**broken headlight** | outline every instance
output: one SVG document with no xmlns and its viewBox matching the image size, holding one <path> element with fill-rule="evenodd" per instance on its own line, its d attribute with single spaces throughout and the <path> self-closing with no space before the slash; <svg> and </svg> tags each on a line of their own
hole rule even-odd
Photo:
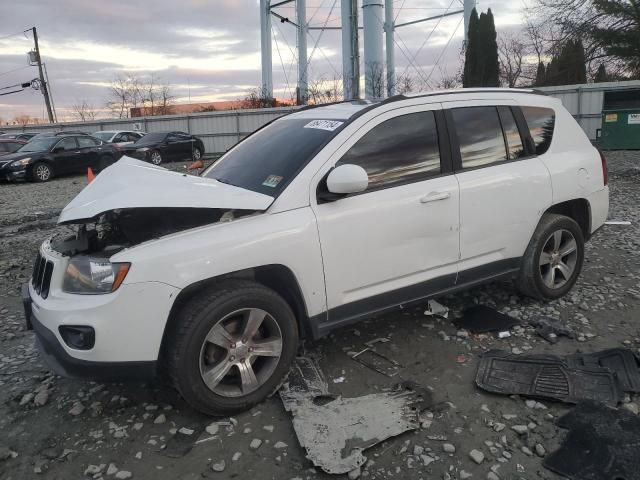
<svg viewBox="0 0 640 480">
<path fill-rule="evenodd" d="M 83 294 L 103 294 L 110 293 L 118 289 L 127 275 L 130 267 L 130 263 L 110 263 L 108 259 L 83 256 L 79 255 L 71 258 L 66 270 L 63 283 L 63 291 L 68 293 Z"/>
</svg>

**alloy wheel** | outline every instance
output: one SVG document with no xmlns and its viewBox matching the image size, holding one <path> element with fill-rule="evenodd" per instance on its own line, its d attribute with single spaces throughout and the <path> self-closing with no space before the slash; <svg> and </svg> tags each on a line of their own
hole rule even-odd
<svg viewBox="0 0 640 480">
<path fill-rule="evenodd" d="M 38 165 L 37 165 L 35 170 L 35 174 L 38 180 L 43 181 L 43 182 L 49 180 L 51 176 L 51 172 L 50 168 L 46 165 L 42 164 Z"/>
<path fill-rule="evenodd" d="M 199 160 L 201 157 L 201 153 L 200 149 L 196 148 L 193 152 L 193 159 L 195 160 Z"/>
<path fill-rule="evenodd" d="M 572 276 L 576 267 L 578 256 L 578 249 L 577 242 L 573 234 L 569 230 L 562 229 L 552 233 L 545 242 L 540 255 L 539 264 L 541 277 L 545 286 L 551 289 L 556 289 L 560 288 L 566 284 Z"/>
<path fill-rule="evenodd" d="M 270 378 L 277 366 L 282 353 L 283 339 L 279 325 L 268 312 L 257 308 L 247 308 L 232 312 L 221 319 L 211 328 L 202 345 L 199 358 L 201 377 L 207 387 L 216 394 L 227 397 L 237 397 L 244 396 L 256 390 Z"/>
<path fill-rule="evenodd" d="M 151 163 L 155 165 L 160 165 L 162 161 L 161 154 L 158 152 L 153 152 L 151 155 Z"/>
</svg>

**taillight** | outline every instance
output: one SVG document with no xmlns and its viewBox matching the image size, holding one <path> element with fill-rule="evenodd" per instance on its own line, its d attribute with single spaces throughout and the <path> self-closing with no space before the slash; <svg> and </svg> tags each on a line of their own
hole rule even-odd
<svg viewBox="0 0 640 480">
<path fill-rule="evenodd" d="M 599 150 L 599 152 L 601 160 L 603 176 L 603 180 L 604 186 L 608 186 L 608 176 L 607 161 L 602 151 Z"/>
</svg>

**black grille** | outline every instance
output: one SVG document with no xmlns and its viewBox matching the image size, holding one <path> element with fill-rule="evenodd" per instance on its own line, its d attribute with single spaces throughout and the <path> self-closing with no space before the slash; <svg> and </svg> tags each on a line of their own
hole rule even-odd
<svg viewBox="0 0 640 480">
<path fill-rule="evenodd" d="M 46 299 L 49 293 L 51 280 L 53 272 L 53 263 L 47 260 L 38 253 L 34 265 L 31 282 L 37 294 Z"/>
</svg>

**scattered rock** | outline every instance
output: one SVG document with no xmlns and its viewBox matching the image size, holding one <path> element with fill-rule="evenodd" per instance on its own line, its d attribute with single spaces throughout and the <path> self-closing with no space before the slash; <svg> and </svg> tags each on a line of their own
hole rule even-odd
<svg viewBox="0 0 640 480">
<path fill-rule="evenodd" d="M 525 425 L 515 425 L 511 427 L 511 429 L 520 435 L 522 435 L 528 432 L 529 428 Z"/>
<path fill-rule="evenodd" d="M 261 445 L 262 444 L 262 440 L 257 438 L 254 438 L 250 443 L 249 447 L 254 450 L 258 449 Z"/>
<path fill-rule="evenodd" d="M 26 405 L 32 401 L 34 397 L 34 394 L 32 393 L 31 393 L 24 394 L 19 403 L 20 406 L 22 406 Z"/>
<path fill-rule="evenodd" d="M 33 400 L 35 405 L 38 406 L 43 406 L 48 402 L 49 396 L 48 392 L 46 390 L 42 390 L 36 394 L 34 400 Z"/>
<path fill-rule="evenodd" d="M 153 424 L 164 424 L 166 421 L 166 415 L 164 414 L 159 414 L 154 420 Z"/>
<path fill-rule="evenodd" d="M 74 405 L 69 411 L 68 413 L 73 416 L 77 416 L 83 413 L 85 409 L 85 407 L 79 402 L 78 402 L 74 404 Z"/>
<path fill-rule="evenodd" d="M 275 443 L 274 446 L 275 449 L 283 449 L 288 447 L 289 446 L 285 443 L 281 441 L 279 441 Z"/>
<path fill-rule="evenodd" d="M 215 435 L 218 433 L 219 429 L 219 425 L 217 423 L 213 423 L 209 425 L 208 425 L 205 430 L 209 435 Z"/>
<path fill-rule="evenodd" d="M 546 450 L 542 444 L 539 443 L 535 445 L 535 451 L 538 456 L 543 457 L 546 455 Z"/>
<path fill-rule="evenodd" d="M 353 480 L 358 479 L 361 475 L 361 469 L 362 468 L 358 467 L 349 472 L 348 474 L 348 478 L 349 480 Z"/>
<path fill-rule="evenodd" d="M 485 457 L 484 453 L 478 450 L 474 449 L 469 453 L 470 458 L 471 458 L 475 463 L 480 464 L 484 461 Z"/>
<path fill-rule="evenodd" d="M 110 475 L 114 475 L 118 470 L 117 466 L 113 463 L 110 463 L 107 469 L 106 474 L 110 476 Z"/>
<path fill-rule="evenodd" d="M 443 451 L 446 453 L 454 453 L 456 452 L 456 448 L 453 444 L 449 443 L 444 443 L 443 446 Z"/>
<path fill-rule="evenodd" d="M 119 471 L 115 474 L 115 478 L 119 480 L 125 480 L 129 479 L 133 477 L 133 475 L 130 471 L 126 471 L 122 470 L 120 471 Z"/>
<path fill-rule="evenodd" d="M 224 460 L 220 461 L 211 465 L 211 470 L 213 470 L 215 472 L 222 472 L 225 470 L 226 466 L 226 464 Z"/>
</svg>

